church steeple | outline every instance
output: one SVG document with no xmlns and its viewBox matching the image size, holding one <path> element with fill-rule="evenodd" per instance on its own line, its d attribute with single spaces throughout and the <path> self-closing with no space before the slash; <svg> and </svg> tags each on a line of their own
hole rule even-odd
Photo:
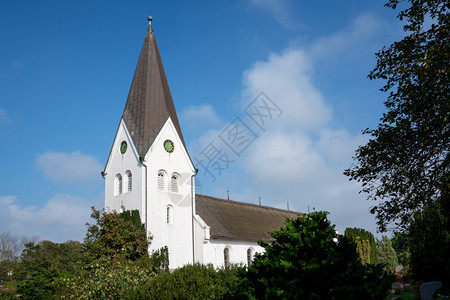
<svg viewBox="0 0 450 300">
<path fill-rule="evenodd" d="M 139 58 L 122 117 L 125 123 L 140 156 L 145 155 L 169 117 L 170 117 L 183 144 L 184 140 L 178 119 L 163 66 L 153 30 L 151 24 L 152 18 L 148 17 L 149 24 Z"/>
</svg>

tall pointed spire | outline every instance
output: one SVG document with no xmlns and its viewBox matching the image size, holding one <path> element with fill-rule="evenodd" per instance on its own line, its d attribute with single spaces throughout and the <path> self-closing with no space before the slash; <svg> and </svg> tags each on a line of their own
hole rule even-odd
<svg viewBox="0 0 450 300">
<path fill-rule="evenodd" d="M 149 24 L 141 51 L 122 117 L 137 149 L 140 156 L 145 155 L 169 117 L 170 117 L 177 131 L 180 138 L 184 145 L 184 140 L 179 123 L 160 55 L 153 30 L 151 24 L 152 18 L 148 17 Z"/>
</svg>

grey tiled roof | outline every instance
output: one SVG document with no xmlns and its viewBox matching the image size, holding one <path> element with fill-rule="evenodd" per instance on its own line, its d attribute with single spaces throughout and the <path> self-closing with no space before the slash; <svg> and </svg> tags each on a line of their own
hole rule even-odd
<svg viewBox="0 0 450 300">
<path fill-rule="evenodd" d="M 146 34 L 133 79 L 123 114 L 123 119 L 131 135 L 140 156 L 145 155 L 165 123 L 170 116 L 184 145 L 184 140 L 171 95 L 155 37 L 151 25 L 149 25 Z"/>
<path fill-rule="evenodd" d="M 295 219 L 303 213 L 284 210 L 265 206 L 261 206 L 245 203 L 221 199 L 199 194 L 196 194 L 196 214 L 200 216 L 210 228 L 210 233 L 211 239 L 239 240 L 242 241 L 257 241 L 261 239 L 265 241 L 270 241 L 274 240 L 269 233 L 280 229 L 284 225 L 285 218 Z"/>
</svg>

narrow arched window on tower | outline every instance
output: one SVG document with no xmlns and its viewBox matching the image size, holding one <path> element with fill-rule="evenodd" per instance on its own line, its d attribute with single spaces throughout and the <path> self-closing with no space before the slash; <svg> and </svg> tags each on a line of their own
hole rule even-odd
<svg viewBox="0 0 450 300">
<path fill-rule="evenodd" d="M 179 176 L 175 174 L 173 174 L 171 178 L 171 187 L 170 191 L 174 193 L 178 193 L 179 191 Z"/>
<path fill-rule="evenodd" d="M 230 264 L 230 249 L 227 247 L 225 247 L 224 250 L 224 263 L 225 267 L 228 267 Z"/>
<path fill-rule="evenodd" d="M 115 191 L 114 193 L 116 196 L 122 194 L 122 176 L 119 174 L 117 174 L 115 178 Z"/>
<path fill-rule="evenodd" d="M 127 170 L 129 171 L 126 171 L 127 183 L 127 192 L 131 192 L 132 190 L 132 175 L 131 171 Z"/>
<path fill-rule="evenodd" d="M 168 205 L 166 211 L 166 216 L 167 214 L 166 218 L 167 224 L 173 224 L 173 209 L 171 205 Z"/>
<path fill-rule="evenodd" d="M 165 176 L 164 172 L 160 171 L 159 173 L 158 171 L 157 189 L 161 191 L 164 191 L 165 189 Z"/>
</svg>

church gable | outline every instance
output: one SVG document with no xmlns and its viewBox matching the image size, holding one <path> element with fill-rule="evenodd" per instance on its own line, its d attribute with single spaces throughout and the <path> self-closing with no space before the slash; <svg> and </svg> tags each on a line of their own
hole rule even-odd
<svg viewBox="0 0 450 300">
<path fill-rule="evenodd" d="M 104 170 L 101 174 L 105 176 L 109 172 L 110 166 L 113 160 L 122 155 L 127 153 L 127 157 L 131 155 L 130 159 L 133 158 L 133 160 L 139 160 L 139 155 L 136 147 L 131 137 L 126 125 L 122 118 L 121 120 L 112 144 Z M 125 145 L 122 143 L 125 142 Z M 124 151 L 124 153 L 121 152 Z"/>
<path fill-rule="evenodd" d="M 175 160 L 173 165 L 178 167 L 184 170 L 188 169 L 190 174 L 196 170 L 185 147 L 182 139 L 179 135 L 175 125 L 170 116 L 155 138 L 153 142 L 144 157 L 145 162 L 152 159 L 158 161 L 155 163 L 159 164 L 172 156 L 171 160 Z M 168 160 L 165 164 L 169 164 Z"/>
<path fill-rule="evenodd" d="M 141 193 L 142 187 L 142 172 L 137 151 L 124 122 L 121 120 L 111 149 L 105 169 L 102 173 L 105 179 L 105 209 L 118 211 L 138 209 L 142 213 L 142 197 Z"/>
</svg>

